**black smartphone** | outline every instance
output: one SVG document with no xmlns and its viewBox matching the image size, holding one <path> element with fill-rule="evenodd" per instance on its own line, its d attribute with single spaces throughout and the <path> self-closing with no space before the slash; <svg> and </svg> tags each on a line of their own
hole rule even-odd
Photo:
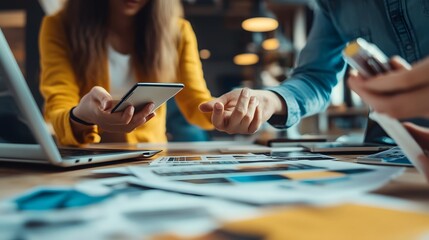
<svg viewBox="0 0 429 240">
<path fill-rule="evenodd" d="M 180 83 L 136 83 L 121 99 L 114 107 L 111 112 L 119 112 L 124 110 L 130 105 L 134 106 L 136 111 L 141 110 L 147 103 L 153 102 L 155 106 L 153 111 L 154 111 L 171 98 L 173 97 L 184 88 L 184 84 Z"/>
</svg>

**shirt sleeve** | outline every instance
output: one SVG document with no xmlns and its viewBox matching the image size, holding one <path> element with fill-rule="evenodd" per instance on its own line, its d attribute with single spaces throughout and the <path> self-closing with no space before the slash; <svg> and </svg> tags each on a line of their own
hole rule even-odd
<svg viewBox="0 0 429 240">
<path fill-rule="evenodd" d="M 300 121 L 301 117 L 308 116 L 324 110 L 328 106 L 332 89 L 344 75 L 346 65 L 341 53 L 346 43 L 341 37 L 334 25 L 326 7 L 319 3 L 319 7 L 315 11 L 315 16 L 313 26 L 306 45 L 300 54 L 297 67 L 290 78 L 285 81 L 279 86 L 267 89 L 276 93 L 285 101 L 287 108 L 287 115 L 279 116 L 273 116 L 268 122 L 274 126 L 280 128 L 290 127 Z"/>
<path fill-rule="evenodd" d="M 70 117 L 69 112 L 71 108 L 77 105 L 80 99 L 80 90 L 76 81 L 72 67 L 69 58 L 67 50 L 68 49 L 66 37 L 58 15 L 44 18 L 41 28 L 39 42 L 40 46 L 41 68 L 40 89 L 45 101 L 44 111 L 45 117 L 52 125 L 59 143 L 63 145 L 77 145 L 85 143 L 90 143 L 99 142 L 100 138 L 98 134 L 98 128 L 94 126 L 77 138 L 74 136 L 70 121 Z M 78 138 L 83 140 L 83 142 L 79 142 Z"/>
</svg>

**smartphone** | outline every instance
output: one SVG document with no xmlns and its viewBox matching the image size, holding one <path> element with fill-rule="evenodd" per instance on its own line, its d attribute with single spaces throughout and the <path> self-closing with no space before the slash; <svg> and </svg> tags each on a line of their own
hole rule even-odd
<svg viewBox="0 0 429 240">
<path fill-rule="evenodd" d="M 119 112 L 124 110 L 130 105 L 134 106 L 136 111 L 142 110 L 147 103 L 153 102 L 155 106 L 153 111 L 154 111 L 171 98 L 173 97 L 184 88 L 184 84 L 178 83 L 136 83 L 121 99 L 114 107 L 111 112 Z"/>
<path fill-rule="evenodd" d="M 364 77 L 367 78 L 381 73 L 385 73 L 392 70 L 389 62 L 389 58 L 375 45 L 359 37 L 358 39 L 349 43 L 343 51 L 343 55 L 346 61 Z M 387 115 L 372 111 L 369 116 L 369 118 L 377 122 L 384 130 L 396 143 L 401 149 L 410 161 L 420 173 L 424 174 L 423 166 L 420 161 L 419 156 L 424 155 L 425 151 L 420 146 L 417 142 L 401 123 L 396 119 L 392 118 Z"/>
<path fill-rule="evenodd" d="M 369 78 L 378 74 L 384 73 L 388 72 L 392 70 L 391 66 L 389 62 L 389 58 L 375 45 L 366 41 L 366 40 L 362 38 L 358 38 L 347 45 L 343 51 L 343 55 L 346 60 L 350 66 L 357 70 L 364 78 Z"/>
</svg>

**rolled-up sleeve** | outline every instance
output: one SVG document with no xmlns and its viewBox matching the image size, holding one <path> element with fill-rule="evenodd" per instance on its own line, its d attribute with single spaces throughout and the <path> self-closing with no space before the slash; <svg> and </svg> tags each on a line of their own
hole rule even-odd
<svg viewBox="0 0 429 240">
<path fill-rule="evenodd" d="M 345 68 L 345 62 L 342 57 L 341 53 L 346 43 L 340 36 L 328 13 L 328 9 L 321 4 L 315 11 L 315 16 L 313 26 L 306 45 L 300 54 L 297 67 L 290 78 L 286 80 L 279 86 L 267 89 L 278 94 L 283 99 L 287 106 L 287 113 L 282 116 L 276 116 L 270 119 L 269 123 L 276 127 L 289 127 L 299 122 L 302 117 L 308 116 L 319 112 L 327 108 L 330 99 L 330 95 L 333 88 L 344 76 Z"/>
</svg>

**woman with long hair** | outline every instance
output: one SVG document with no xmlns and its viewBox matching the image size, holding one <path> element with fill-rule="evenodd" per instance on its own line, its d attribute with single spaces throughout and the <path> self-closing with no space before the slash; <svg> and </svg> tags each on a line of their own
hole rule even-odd
<svg viewBox="0 0 429 240">
<path fill-rule="evenodd" d="M 41 76 L 40 88 L 45 101 L 45 116 L 52 124 L 59 142 L 65 145 L 75 145 L 102 142 L 166 142 L 166 108 L 165 104 L 152 113 L 153 103 L 148 104 L 141 110 L 135 112 L 133 105 L 118 113 L 110 113 L 115 99 L 119 99 L 127 90 L 137 82 L 184 82 L 185 88 L 175 97 L 179 108 L 189 122 L 205 129 L 212 129 L 210 115 L 198 112 L 198 106 L 212 98 L 204 80 L 195 35 L 189 22 L 181 18 L 182 10 L 180 0 L 70 0 L 60 12 L 55 15 L 46 17 L 43 22 L 40 34 Z"/>
</svg>

